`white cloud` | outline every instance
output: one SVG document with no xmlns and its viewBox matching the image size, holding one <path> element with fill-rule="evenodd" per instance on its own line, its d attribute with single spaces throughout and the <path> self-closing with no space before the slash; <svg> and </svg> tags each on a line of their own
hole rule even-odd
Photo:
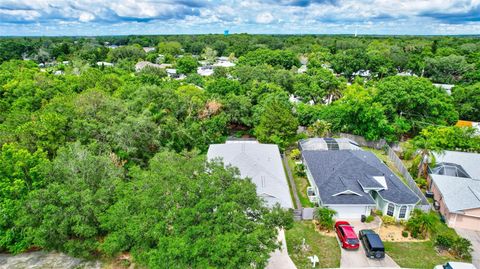
<svg viewBox="0 0 480 269">
<path fill-rule="evenodd" d="M 265 12 L 258 14 L 256 17 L 256 22 L 262 24 L 267 24 L 271 23 L 274 19 L 273 15 L 269 12 Z"/>
<path fill-rule="evenodd" d="M 94 0 L 0 0 L 0 33 L 6 35 L 36 33 L 43 28 L 53 32 L 57 24 L 65 25 L 65 31 L 57 34 L 79 33 L 96 34 L 115 34 L 111 26 L 122 24 L 121 34 L 139 34 L 152 32 L 157 34 L 159 28 L 168 33 L 182 32 L 193 33 L 211 32 L 227 28 L 232 32 L 271 33 L 343 33 L 350 31 L 352 24 L 367 33 L 378 34 L 436 34 L 440 32 L 444 34 L 476 34 L 480 25 L 480 0 L 365 0 L 361 1 L 351 0 L 299 0 L 285 1 L 263 0 L 217 0 L 211 1 L 189 0 L 120 0 L 116 1 Z"/>
<path fill-rule="evenodd" d="M 82 12 L 79 17 L 79 21 L 82 22 L 87 22 L 91 21 L 95 19 L 95 16 L 93 14 L 86 12 Z"/>
</svg>

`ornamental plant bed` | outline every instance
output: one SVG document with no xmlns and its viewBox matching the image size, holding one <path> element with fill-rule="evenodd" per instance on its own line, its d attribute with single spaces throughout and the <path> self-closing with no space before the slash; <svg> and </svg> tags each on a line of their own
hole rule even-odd
<svg viewBox="0 0 480 269">
<path fill-rule="evenodd" d="M 382 225 L 379 230 L 379 234 L 382 239 L 382 240 L 386 241 L 399 242 L 420 242 L 429 241 L 426 239 L 421 240 L 411 237 L 409 232 L 409 236 L 407 237 L 402 236 L 402 233 L 405 229 L 405 227 L 401 225 L 397 224 L 395 225 Z"/>
</svg>

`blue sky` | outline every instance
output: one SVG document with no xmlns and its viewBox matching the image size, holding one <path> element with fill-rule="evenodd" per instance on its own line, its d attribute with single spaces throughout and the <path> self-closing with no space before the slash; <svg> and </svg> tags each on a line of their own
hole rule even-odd
<svg viewBox="0 0 480 269">
<path fill-rule="evenodd" d="M 137 34 L 188 34 L 223 33 L 223 29 L 229 29 L 231 33 L 244 33 L 303 34 L 307 33 L 328 34 L 352 34 L 356 31 L 360 34 L 424 34 L 431 35 L 454 34 L 480 34 L 480 0 L 421 0 L 417 1 L 403 0 L 264 0 L 211 0 L 207 1 L 193 0 L 127 0 L 121 1 L 109 0 L 0 0 L 0 35 L 114 35 Z"/>
</svg>

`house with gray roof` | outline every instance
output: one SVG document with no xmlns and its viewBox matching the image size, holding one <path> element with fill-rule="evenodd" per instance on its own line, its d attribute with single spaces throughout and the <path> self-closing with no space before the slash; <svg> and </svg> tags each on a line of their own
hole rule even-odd
<svg viewBox="0 0 480 269">
<path fill-rule="evenodd" d="M 461 228 L 480 231 L 480 154 L 463 152 L 449 151 L 445 151 L 441 153 L 434 153 L 436 162 L 435 166 L 429 168 L 429 175 L 428 179 L 430 190 L 434 193 L 435 204 L 449 226 L 453 228 Z"/>
<path fill-rule="evenodd" d="M 337 212 L 337 218 L 346 219 L 360 219 L 362 215 L 368 216 L 375 209 L 380 210 L 385 215 L 391 216 L 398 220 L 409 218 L 415 206 L 421 199 L 411 190 L 381 161 L 371 152 L 360 150 L 302 150 L 302 159 L 310 185 L 313 190 L 313 201 L 322 206 L 329 207 Z"/>
<path fill-rule="evenodd" d="M 232 140 L 222 144 L 214 144 L 210 145 L 207 154 L 208 160 L 221 159 L 226 166 L 233 166 L 238 168 L 242 178 L 250 178 L 256 186 L 257 195 L 262 198 L 269 207 L 279 204 L 283 208 L 293 208 L 293 205 L 288 184 L 278 146 L 274 144 L 262 144 L 255 140 Z"/>
</svg>

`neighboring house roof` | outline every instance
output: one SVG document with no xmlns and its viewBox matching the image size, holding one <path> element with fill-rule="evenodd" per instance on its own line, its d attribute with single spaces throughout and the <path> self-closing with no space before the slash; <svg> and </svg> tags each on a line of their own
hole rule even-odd
<svg viewBox="0 0 480 269">
<path fill-rule="evenodd" d="M 301 66 L 297 71 L 297 73 L 301 74 L 306 72 L 308 68 L 307 67 L 305 64 Z"/>
<path fill-rule="evenodd" d="M 108 62 L 100 62 L 102 61 L 95 63 L 99 66 L 103 65 L 104 66 L 112 66 L 115 64 Z"/>
<path fill-rule="evenodd" d="M 431 174 L 430 177 L 441 193 L 445 204 L 450 212 L 456 212 L 476 208 L 480 208 L 480 180 L 442 175 Z"/>
<path fill-rule="evenodd" d="M 216 158 L 222 158 L 225 165 L 230 165 L 238 168 L 242 178 L 249 177 L 252 181 L 256 186 L 257 194 L 265 200 L 270 207 L 278 203 L 284 208 L 293 208 L 291 197 L 278 146 L 273 144 L 261 144 L 256 141 L 236 141 L 228 141 L 224 144 L 214 144 L 210 145 L 207 155 L 208 160 L 212 160 Z"/>
<path fill-rule="evenodd" d="M 437 164 L 441 164 L 446 163 L 454 164 L 459 166 L 472 178 L 480 180 L 480 154 L 474 153 L 463 152 L 451 151 L 445 151 L 441 153 L 434 153 Z"/>
<path fill-rule="evenodd" d="M 139 71 L 148 66 L 158 68 L 164 68 L 172 66 L 169 64 L 156 64 L 146 61 L 139 61 L 135 66 L 135 70 L 138 71 Z"/>
<path fill-rule="evenodd" d="M 450 84 L 443 84 L 433 83 L 433 85 L 446 91 L 448 95 L 451 95 L 451 92 L 452 88 L 456 85 Z"/>
<path fill-rule="evenodd" d="M 303 150 L 360 150 L 358 144 L 351 140 L 346 138 L 311 138 L 309 139 L 304 139 L 299 142 L 300 149 Z"/>
<path fill-rule="evenodd" d="M 155 51 L 156 48 L 154 47 L 143 47 L 143 50 L 147 53 L 153 51 Z"/>
<path fill-rule="evenodd" d="M 458 120 L 455 126 L 460 127 L 470 127 L 475 129 L 476 130 L 476 134 L 480 135 L 480 123 L 478 122 L 467 121 L 463 120 Z"/>
<path fill-rule="evenodd" d="M 368 190 L 376 190 L 379 195 L 385 200 L 398 204 L 415 204 L 420 200 L 392 171 L 371 152 L 359 150 L 334 150 L 320 151 L 304 150 L 302 153 L 307 166 L 318 188 L 322 204 L 330 205 L 337 204 L 375 204 L 375 202 L 368 192 Z"/>
<path fill-rule="evenodd" d="M 197 68 L 197 74 L 201 75 L 202 76 L 209 76 L 214 74 L 214 71 L 212 66 L 202 66 Z"/>
</svg>

